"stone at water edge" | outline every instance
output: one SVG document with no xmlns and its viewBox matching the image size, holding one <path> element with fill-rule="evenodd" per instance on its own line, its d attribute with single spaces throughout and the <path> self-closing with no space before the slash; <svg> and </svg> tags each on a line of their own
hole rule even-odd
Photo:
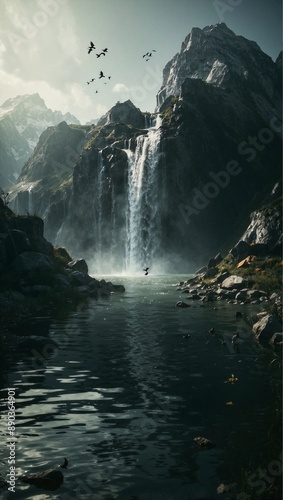
<svg viewBox="0 0 283 500">
<path fill-rule="evenodd" d="M 82 259 L 73 260 L 68 263 L 66 267 L 71 269 L 75 271 L 78 271 L 84 274 L 88 274 L 88 266 L 85 260 L 81 258 Z"/>
<path fill-rule="evenodd" d="M 252 331 L 256 338 L 257 339 L 265 339 L 270 340 L 270 339 L 275 333 L 280 332 L 282 327 L 280 322 L 275 316 L 268 314 L 264 315 L 259 321 L 254 324 L 252 328 Z"/>
<path fill-rule="evenodd" d="M 178 301 L 175 305 L 175 307 L 179 307 L 184 308 L 190 307 L 190 305 L 185 303 L 186 302 L 180 301 Z"/>
<path fill-rule="evenodd" d="M 61 471 L 57 469 L 52 468 L 44 471 L 39 472 L 35 473 L 31 473 L 20 476 L 19 478 L 22 482 L 34 485 L 38 488 L 41 488 L 49 491 L 53 491 L 59 488 L 63 483 L 64 477 Z"/>
<path fill-rule="evenodd" d="M 247 284 L 247 281 L 241 277 L 236 275 L 232 275 L 222 281 L 221 287 L 229 290 L 237 288 L 236 289 L 246 288 Z"/>
</svg>

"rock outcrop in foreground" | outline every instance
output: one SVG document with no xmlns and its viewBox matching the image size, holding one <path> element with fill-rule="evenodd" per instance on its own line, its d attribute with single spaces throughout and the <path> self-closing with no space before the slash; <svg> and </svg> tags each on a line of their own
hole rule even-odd
<svg viewBox="0 0 283 500">
<path fill-rule="evenodd" d="M 89 296 L 97 299 L 101 297 L 109 297 L 112 292 L 123 292 L 125 288 L 121 285 L 114 285 L 110 282 L 95 279 L 88 274 L 88 267 L 84 259 L 74 261 L 63 247 L 56 248 L 44 238 L 44 227 L 42 219 L 36 216 L 15 216 L 0 197 L 0 312 L 2 316 L 9 319 L 13 322 L 19 317 L 23 311 L 35 312 L 42 307 L 51 309 L 55 307 L 67 309 Z"/>
</svg>

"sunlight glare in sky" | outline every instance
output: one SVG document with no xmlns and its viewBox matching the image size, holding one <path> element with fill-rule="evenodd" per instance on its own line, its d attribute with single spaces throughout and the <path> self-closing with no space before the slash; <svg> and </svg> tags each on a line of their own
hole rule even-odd
<svg viewBox="0 0 283 500">
<path fill-rule="evenodd" d="M 82 123 L 97 118 L 108 110 L 118 101 L 129 99 L 143 111 L 154 111 L 157 93 L 162 83 L 162 72 L 165 65 L 180 49 L 182 42 L 194 26 L 200 27 L 223 22 L 237 34 L 257 42 L 261 48 L 275 60 L 281 49 L 281 1 L 243 0 L 218 2 L 213 0 L 130 0 L 2 0 L 0 4 L 0 65 L 1 105 L 6 99 L 22 94 L 39 93 L 49 108 L 73 113 Z M 152 49 L 156 50 L 148 62 L 141 56 Z M 87 54 L 90 39 L 95 43 L 96 50 Z M 109 48 L 105 56 L 95 56 L 105 48 Z M 100 70 L 106 75 L 105 79 L 99 79 Z M 94 77 L 94 82 L 87 84 Z"/>
</svg>

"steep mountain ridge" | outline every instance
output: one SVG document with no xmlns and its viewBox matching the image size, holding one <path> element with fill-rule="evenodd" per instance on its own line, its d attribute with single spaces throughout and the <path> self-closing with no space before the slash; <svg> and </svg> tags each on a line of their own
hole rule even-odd
<svg viewBox="0 0 283 500">
<path fill-rule="evenodd" d="M 226 89 L 238 93 L 247 89 L 260 114 L 263 107 L 270 108 L 269 113 L 270 119 L 276 112 L 276 116 L 281 117 L 281 87 L 280 83 L 281 75 L 277 66 L 268 55 L 264 53 L 256 43 L 236 35 L 223 22 L 212 26 L 208 26 L 203 29 L 194 28 L 181 45 L 181 49 L 165 67 L 163 73 L 163 82 L 160 90 L 157 95 L 157 110 L 159 110 L 166 99 L 170 96 L 180 94 L 181 86 L 186 78 L 201 80 L 215 87 Z"/>
<path fill-rule="evenodd" d="M 279 61 L 273 62 L 256 44 L 237 36 L 223 24 L 214 27 L 194 28 L 183 43 L 180 51 L 164 69 L 164 83 L 158 94 L 158 116 L 144 114 L 129 101 L 118 103 L 94 126 L 84 128 L 85 135 L 74 168 L 73 176 L 69 176 L 66 189 L 66 178 L 57 184 L 56 191 L 48 208 L 48 198 L 36 207 L 40 216 L 45 206 L 45 222 L 48 238 L 69 247 L 75 257 L 83 251 L 88 260 L 94 258 L 95 272 L 101 272 L 104 263 L 110 272 L 125 269 L 140 270 L 145 264 L 158 271 L 189 272 L 206 259 L 220 250 L 224 253 L 240 238 L 249 224 L 249 214 L 261 207 L 273 187 L 281 178 L 281 103 Z M 28 162 L 34 171 L 41 170 L 39 159 L 44 150 Z M 47 137 L 46 150 L 51 151 L 56 143 L 55 131 Z M 44 167 L 45 173 L 52 169 L 52 158 L 49 154 Z M 30 174 L 28 166 L 25 173 L 27 182 Z M 42 183 L 42 200 L 45 188 Z"/>
<path fill-rule="evenodd" d="M 18 95 L 17 97 L 6 100 L 0 107 L 0 133 L 2 140 L 0 143 L 0 163 L 1 173 L 0 182 L 3 189 L 15 182 L 24 164 L 32 154 L 42 132 L 48 128 L 64 121 L 71 124 L 80 124 L 79 120 L 74 116 L 69 113 L 63 114 L 59 111 L 53 111 L 46 106 L 44 101 L 38 93 L 30 95 Z"/>
</svg>

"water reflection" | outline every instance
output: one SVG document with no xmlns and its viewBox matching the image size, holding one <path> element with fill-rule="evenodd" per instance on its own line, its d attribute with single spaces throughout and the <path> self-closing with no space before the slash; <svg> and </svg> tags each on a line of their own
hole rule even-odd
<svg viewBox="0 0 283 500">
<path fill-rule="evenodd" d="M 171 285 L 179 278 L 152 277 L 148 280 L 125 280 L 126 293 L 98 303 L 94 302 L 72 314 L 67 321 L 50 322 L 46 332 L 46 322 L 33 322 L 32 337 L 22 336 L 18 330 L 6 346 L 0 373 L 4 388 L 15 387 L 17 398 L 17 472 L 34 471 L 59 465 L 66 456 L 70 467 L 64 472 L 65 480 L 60 490 L 52 492 L 52 498 L 141 499 L 163 498 L 169 500 L 209 498 L 218 498 L 216 488 L 231 472 L 231 468 L 241 468 L 243 460 L 243 447 L 255 456 L 259 453 L 266 424 L 266 408 L 270 401 L 270 379 L 263 370 L 261 360 L 265 352 L 247 335 L 238 353 L 224 346 L 219 340 L 232 337 L 236 327 L 234 311 L 229 304 L 221 303 L 216 310 L 209 304 L 203 309 L 199 305 L 183 310 L 173 307 L 179 296 Z M 51 498 L 33 487 L 18 483 L 14 499 Z M 196 446 L 192 439 L 198 435 L 205 435 L 217 443 L 217 448 L 205 452 Z M 0 419 L 2 442 L 7 439 L 6 419 Z M 6 388 L 1 393 L 1 410 L 5 413 Z M 0 460 L 7 463 L 7 451 L 3 445 L 0 452 Z M 237 375 L 237 384 L 226 383 L 232 373 Z M 212 337 L 208 332 L 213 325 L 216 333 Z M 189 333 L 190 339 L 182 338 Z"/>
</svg>

